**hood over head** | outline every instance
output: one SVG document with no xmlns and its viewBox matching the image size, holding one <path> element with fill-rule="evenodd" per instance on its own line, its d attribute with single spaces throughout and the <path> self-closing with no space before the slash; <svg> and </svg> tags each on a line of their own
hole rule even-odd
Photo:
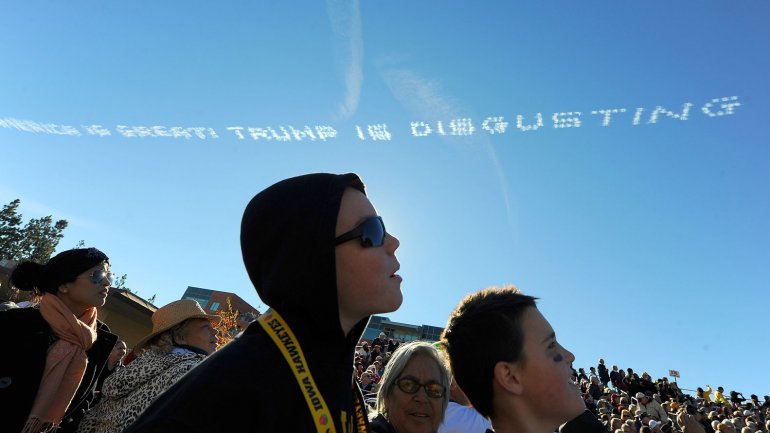
<svg viewBox="0 0 770 433">
<path fill-rule="evenodd" d="M 261 299 L 281 314 L 297 334 L 305 334 L 299 327 L 316 331 L 334 326 L 334 334 L 342 336 L 337 296 L 335 257 L 335 230 L 342 196 L 346 188 L 351 187 L 365 193 L 365 186 L 357 175 L 317 173 L 290 178 L 279 182 L 258 193 L 246 207 L 241 224 L 241 245 L 243 258 L 247 272 Z M 357 339 L 366 324 L 368 317 L 351 330 L 350 335 Z"/>
</svg>

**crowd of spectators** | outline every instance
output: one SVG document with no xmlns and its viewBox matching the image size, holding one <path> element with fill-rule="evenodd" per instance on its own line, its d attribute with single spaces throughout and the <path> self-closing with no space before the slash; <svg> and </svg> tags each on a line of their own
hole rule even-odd
<svg viewBox="0 0 770 433">
<path fill-rule="evenodd" d="M 770 396 L 764 396 L 763 400 L 752 394 L 748 400 L 740 392 L 730 391 L 726 396 L 723 386 L 712 393 L 711 387 L 697 388 L 695 396 L 684 393 L 675 382 L 671 382 L 665 377 L 654 380 L 645 372 L 638 374 L 631 368 L 621 369 L 613 364 L 610 371 L 601 358 L 596 367 L 590 367 L 588 374 L 583 367 L 574 371 L 573 378 L 580 386 L 587 408 L 604 422 L 611 433 L 712 433 L 716 432 L 733 433 L 770 433 Z"/>
<path fill-rule="evenodd" d="M 356 347 L 356 352 L 354 358 L 355 375 L 360 384 L 365 397 L 368 402 L 373 403 L 379 386 L 380 380 L 383 375 L 386 365 L 390 360 L 391 356 L 403 342 L 392 338 L 388 338 L 383 331 L 378 336 L 370 342 L 366 340 L 361 340 L 359 346 Z"/>
</svg>

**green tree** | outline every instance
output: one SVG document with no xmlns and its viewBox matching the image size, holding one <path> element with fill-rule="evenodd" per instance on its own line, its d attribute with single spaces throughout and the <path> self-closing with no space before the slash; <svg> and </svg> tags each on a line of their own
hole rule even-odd
<svg viewBox="0 0 770 433">
<path fill-rule="evenodd" d="M 67 220 L 59 220 L 54 222 L 51 215 L 37 219 L 30 219 L 25 226 L 21 228 L 22 215 L 18 213 L 20 199 L 16 199 L 5 205 L 0 213 L 0 258 L 15 260 L 31 260 L 40 263 L 45 263 L 54 252 L 68 224 Z"/>
<path fill-rule="evenodd" d="M 125 290 L 131 293 L 135 293 L 131 289 L 126 286 L 127 276 L 127 274 L 123 274 L 117 279 L 113 287 L 117 289 Z"/>
<path fill-rule="evenodd" d="M 0 258 L 12 259 L 12 252 L 18 251 L 23 236 L 21 227 L 22 217 L 18 212 L 18 208 L 20 203 L 20 199 L 16 199 L 4 206 L 0 214 Z"/>
</svg>

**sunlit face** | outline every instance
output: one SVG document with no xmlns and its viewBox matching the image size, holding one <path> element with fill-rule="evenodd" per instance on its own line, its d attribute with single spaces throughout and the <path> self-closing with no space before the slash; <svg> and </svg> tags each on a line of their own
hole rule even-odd
<svg viewBox="0 0 770 433">
<path fill-rule="evenodd" d="M 78 275 L 74 281 L 64 284 L 59 287 L 56 295 L 65 303 L 75 315 L 80 316 L 87 310 L 91 308 L 104 306 L 109 291 L 110 283 L 106 277 L 96 283 L 92 281 L 94 274 L 98 274 L 100 271 L 109 272 L 110 266 L 108 262 L 103 262 Z"/>
<path fill-rule="evenodd" d="M 530 307 L 523 312 L 521 326 L 524 333 L 524 361 L 520 378 L 522 385 L 524 401 L 528 402 L 532 414 L 538 418 L 549 423 L 554 428 L 581 414 L 586 409 L 579 388 L 571 379 L 571 366 L 575 356 L 557 342 L 553 328 L 536 307 Z"/>
<path fill-rule="evenodd" d="M 395 311 L 402 303 L 402 294 L 400 289 L 401 277 L 397 274 L 399 263 L 395 256 L 395 251 L 399 246 L 399 240 L 387 233 L 383 246 L 363 248 L 359 239 L 353 239 L 336 246 L 336 267 L 338 298 L 340 318 L 344 328 L 348 329 L 360 320 L 373 314 Z M 352 188 L 347 188 L 343 195 L 337 221 L 335 237 L 356 228 L 364 219 L 377 215 L 373 206 L 364 194 Z"/>
<path fill-rule="evenodd" d="M 127 346 L 125 342 L 120 339 L 115 345 L 109 356 L 108 363 L 111 369 L 114 369 L 117 364 L 123 359 L 127 352 Z"/>
<path fill-rule="evenodd" d="M 405 393 L 397 386 L 393 386 L 393 388 L 385 398 L 388 419 L 397 433 L 435 433 L 441 421 L 442 415 L 443 398 L 434 398 L 428 397 L 423 386 L 414 394 Z M 399 378 L 410 377 L 421 383 L 437 382 L 441 384 L 441 372 L 433 359 L 425 355 L 417 354 L 407 364 Z"/>
<path fill-rule="evenodd" d="M 219 342 L 218 331 L 214 328 L 209 320 L 205 319 L 189 319 L 182 332 L 182 335 L 175 339 L 179 343 L 195 347 L 205 351 L 210 355 L 216 350 Z"/>
</svg>

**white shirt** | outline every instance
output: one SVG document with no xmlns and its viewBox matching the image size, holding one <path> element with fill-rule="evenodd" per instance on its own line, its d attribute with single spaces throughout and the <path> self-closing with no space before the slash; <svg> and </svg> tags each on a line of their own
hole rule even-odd
<svg viewBox="0 0 770 433">
<path fill-rule="evenodd" d="M 472 408 L 464 406 L 451 401 L 448 404 L 442 424 L 439 426 L 438 433 L 483 433 L 492 428 L 490 421 L 482 416 L 479 412 Z"/>
</svg>

